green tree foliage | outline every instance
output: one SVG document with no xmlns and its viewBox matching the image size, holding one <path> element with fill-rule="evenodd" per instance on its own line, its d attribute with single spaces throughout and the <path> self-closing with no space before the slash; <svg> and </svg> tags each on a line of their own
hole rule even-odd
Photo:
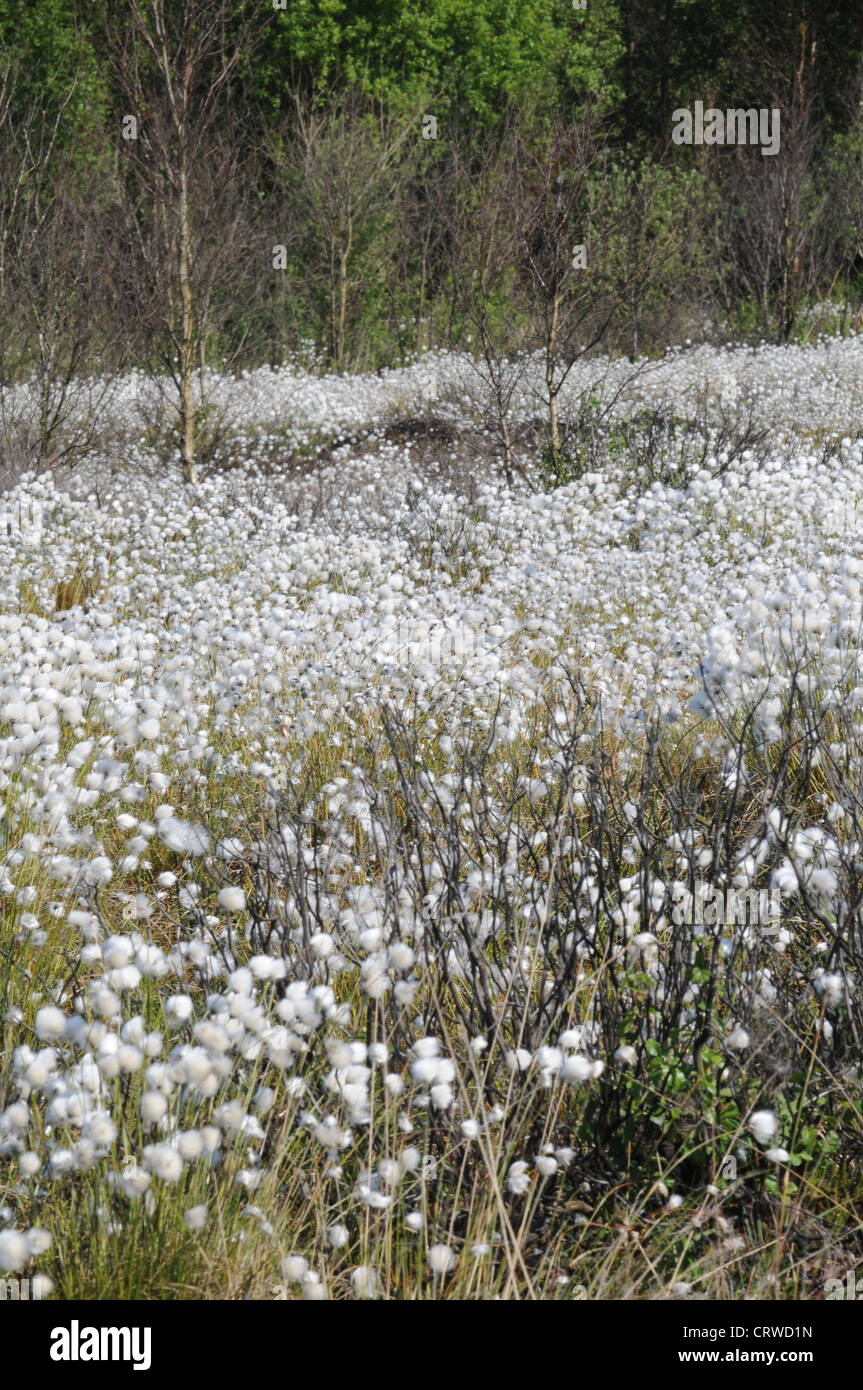
<svg viewBox="0 0 863 1390">
<path fill-rule="evenodd" d="M 103 5 L 93 3 L 85 13 L 77 0 L 0 0 L 0 62 L 14 64 L 18 74 L 10 114 L 14 117 L 29 109 L 36 95 L 46 107 L 65 110 L 60 147 L 82 149 L 93 138 L 103 107 L 105 90 L 93 41 L 93 29 Z"/>
<path fill-rule="evenodd" d="M 602 346 L 631 354 L 655 350 L 690 324 L 741 324 L 740 307 L 758 301 L 753 326 L 772 337 L 796 333 L 805 304 L 844 295 L 843 322 L 860 322 L 863 209 L 860 174 L 862 30 L 848 0 L 651 0 L 494 0 L 231 0 L 219 10 L 224 51 L 236 54 L 212 130 L 213 144 L 248 174 L 242 187 L 202 150 L 202 173 L 228 205 L 252 293 L 238 294 L 237 267 L 212 285 L 213 304 L 232 305 L 223 329 L 245 342 L 252 360 L 276 359 L 313 339 L 325 359 L 343 366 L 399 361 L 423 346 L 477 344 L 477 319 L 463 259 L 471 237 L 452 200 L 472 208 L 494 141 L 537 143 L 590 117 L 606 155 L 604 194 L 617 210 L 592 261 L 592 278 L 606 273 L 617 311 Z M 128 25 L 131 0 L 0 0 L 0 91 L 7 124 L 1 154 L 13 172 L 24 141 L 24 169 L 44 161 L 29 130 L 54 129 L 47 182 L 77 173 L 90 219 L 85 239 L 106 287 L 141 317 L 141 278 L 122 274 L 127 257 L 117 227 L 126 224 L 134 201 L 122 172 L 139 147 L 119 135 L 123 120 L 134 115 L 145 142 L 153 119 L 146 95 L 154 75 L 153 58 Z M 720 107 L 781 107 L 783 147 L 774 162 L 756 151 L 671 146 L 672 111 L 697 101 Z M 484 326 L 497 303 L 515 345 L 527 332 L 513 278 L 519 270 L 506 251 L 479 321 Z M 117 61 L 117 36 L 143 86 L 139 109 L 131 109 Z M 387 128 L 407 131 L 392 166 L 379 166 L 378 134 Z M 523 180 L 499 210 L 501 227 L 516 223 L 526 195 Z M 170 32 L 183 30 L 191 0 L 162 0 Z M 189 101 L 204 101 L 212 74 L 202 68 Z M 273 247 L 285 244 L 285 270 L 273 270 Z M 572 159 L 565 155 L 554 179 L 572 174 Z M 305 129 L 319 134 L 299 160 Z M 568 223 L 558 239 L 575 243 Z M 112 327 L 101 334 L 109 351 Z"/>
<path fill-rule="evenodd" d="M 268 83 L 295 66 L 316 83 L 337 80 L 364 87 L 371 95 L 408 100 L 434 95 L 445 111 L 458 105 L 465 111 L 487 117 L 499 110 L 501 103 L 539 92 L 563 62 L 566 31 L 548 0 L 406 0 L 292 0 L 286 11 L 276 13 L 269 49 L 269 64 L 261 68 Z"/>
</svg>

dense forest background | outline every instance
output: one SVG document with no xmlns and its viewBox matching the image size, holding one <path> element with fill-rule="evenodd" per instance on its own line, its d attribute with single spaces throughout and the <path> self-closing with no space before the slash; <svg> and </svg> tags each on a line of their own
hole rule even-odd
<svg viewBox="0 0 863 1390">
<path fill-rule="evenodd" d="M 64 408 L 56 385 L 135 366 L 169 375 L 176 387 L 184 458 L 194 454 L 202 418 L 192 405 L 193 377 L 210 365 L 232 370 L 290 359 L 335 370 L 374 370 L 441 346 L 497 358 L 543 351 L 551 371 L 582 352 L 657 353 L 673 342 L 770 339 L 781 342 L 859 326 L 863 293 L 863 27 L 858 7 L 838 0 L 588 0 L 584 10 L 567 0 L 85 0 L 0 0 L 0 389 L 34 377 L 45 389 L 34 453 L 49 462 Z M 695 104 L 781 111 L 781 149 L 768 157 L 756 146 L 674 145 L 671 113 Z"/>
</svg>

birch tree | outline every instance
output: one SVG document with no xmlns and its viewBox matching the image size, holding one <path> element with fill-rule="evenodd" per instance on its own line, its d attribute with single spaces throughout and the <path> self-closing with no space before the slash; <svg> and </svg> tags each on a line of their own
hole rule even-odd
<svg viewBox="0 0 863 1390">
<path fill-rule="evenodd" d="M 418 157 L 419 117 L 390 112 L 383 104 L 370 103 L 354 88 L 321 105 L 297 92 L 290 122 L 271 140 L 271 155 L 276 173 L 285 188 L 295 222 L 301 230 L 297 240 L 309 300 L 324 303 L 330 361 L 339 373 L 349 365 L 349 337 L 353 313 L 371 283 L 383 283 L 398 207 Z"/>
<path fill-rule="evenodd" d="M 127 0 L 106 30 L 119 103 L 115 111 L 118 181 L 129 220 L 130 252 L 140 276 L 141 312 L 157 327 L 158 359 L 172 383 L 178 442 L 185 482 L 195 486 L 198 480 L 198 432 L 203 386 L 196 394 L 195 375 L 205 365 L 217 287 L 237 240 L 242 200 L 234 190 L 241 162 L 239 142 L 229 139 L 232 117 L 231 85 L 254 41 L 251 26 L 234 23 L 236 7 L 223 0 Z"/>
<path fill-rule="evenodd" d="M 108 372 L 97 379 L 85 376 L 97 355 L 101 291 L 98 263 L 92 254 L 96 175 L 91 171 L 71 170 L 61 142 L 76 92 L 74 84 L 56 100 L 46 91 L 32 91 L 26 104 L 14 100 L 26 84 L 19 66 L 7 61 L 0 65 L 0 380 L 0 465 L 4 474 L 78 463 L 92 448 L 110 384 Z"/>
<path fill-rule="evenodd" d="M 543 401 L 546 415 L 548 448 L 554 461 L 562 454 L 560 394 L 574 363 L 600 344 L 617 311 L 617 297 L 612 293 L 602 264 L 608 232 L 607 181 L 605 174 L 607 151 L 589 116 L 572 124 L 556 117 L 548 129 L 520 133 L 516 153 L 520 194 L 513 211 L 523 276 L 542 357 Z"/>
</svg>

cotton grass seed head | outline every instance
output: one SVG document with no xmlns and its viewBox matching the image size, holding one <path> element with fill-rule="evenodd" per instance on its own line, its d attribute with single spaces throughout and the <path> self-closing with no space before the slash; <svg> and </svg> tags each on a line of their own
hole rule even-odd
<svg viewBox="0 0 863 1390">
<path fill-rule="evenodd" d="M 218 894 L 218 905 L 225 911 L 238 913 L 246 910 L 246 899 L 245 892 L 237 887 L 225 887 Z"/>
<path fill-rule="evenodd" d="M 59 1039 L 63 1034 L 66 1018 L 61 1009 L 52 1006 L 46 1006 L 37 1011 L 34 1023 L 35 1032 L 42 1041 L 53 1041 Z"/>
<path fill-rule="evenodd" d="M 183 1173 L 183 1161 L 178 1151 L 165 1143 L 145 1146 L 143 1153 L 144 1166 L 156 1177 L 167 1183 L 177 1182 Z"/>
<path fill-rule="evenodd" d="M 748 1127 L 757 1143 L 763 1146 L 769 1143 L 776 1133 L 777 1129 L 777 1120 L 775 1115 L 772 1111 L 760 1110 L 752 1114 L 748 1122 Z"/>
<path fill-rule="evenodd" d="M 528 1162 L 521 1160 L 517 1160 L 511 1164 L 508 1172 L 506 1186 L 508 1192 L 516 1196 L 523 1195 L 528 1189 L 530 1185 L 530 1180 L 528 1172 Z"/>
<path fill-rule="evenodd" d="M 285 1257 L 280 1261 L 280 1272 L 283 1278 L 291 1282 L 300 1283 L 309 1269 L 309 1262 L 303 1257 L 294 1255 Z"/>
<path fill-rule="evenodd" d="M 21 1268 L 31 1256 L 26 1235 L 20 1231 L 13 1229 L 8 1229 L 0 1232 L 0 1270 L 7 1272 L 13 1272 Z"/>
<path fill-rule="evenodd" d="M 355 1295 L 361 1299 L 376 1299 L 378 1292 L 378 1278 L 375 1270 L 369 1266 L 362 1265 L 356 1267 L 351 1273 L 351 1282 Z"/>
<path fill-rule="evenodd" d="M 451 1272 L 456 1267 L 456 1257 L 450 1246 L 442 1242 L 433 1246 L 428 1250 L 427 1257 L 429 1268 L 434 1276 L 443 1276 Z"/>
</svg>

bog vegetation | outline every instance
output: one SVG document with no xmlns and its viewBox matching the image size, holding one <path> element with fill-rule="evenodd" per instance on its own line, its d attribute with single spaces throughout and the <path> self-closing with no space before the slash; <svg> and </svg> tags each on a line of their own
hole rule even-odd
<svg viewBox="0 0 863 1390">
<path fill-rule="evenodd" d="M 862 1261 L 863 624 L 861 371 L 857 57 L 840 15 L 803 7 L 792 31 L 772 5 L 676 5 L 648 17 L 604 0 L 583 11 L 544 0 L 271 7 L 205 0 L 0 3 L 6 57 L 0 87 L 0 458 L 7 471 L 0 535 L 0 1274 L 51 1298 L 823 1298 Z M 717 90 L 729 107 L 782 108 L 780 151 L 672 146 L 670 113 Z"/>
</svg>

